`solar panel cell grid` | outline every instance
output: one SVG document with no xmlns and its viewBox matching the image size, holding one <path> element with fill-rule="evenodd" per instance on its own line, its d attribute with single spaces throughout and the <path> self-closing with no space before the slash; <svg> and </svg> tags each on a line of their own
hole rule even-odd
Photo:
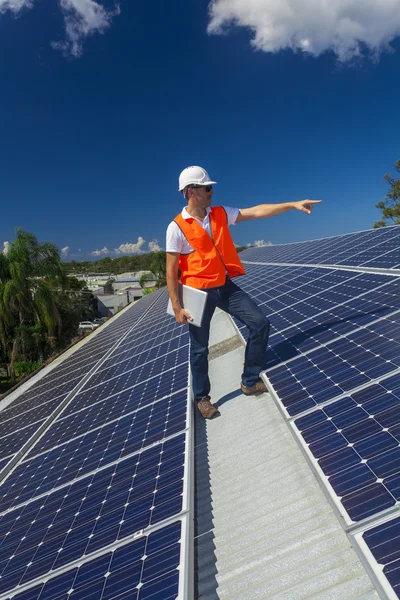
<svg viewBox="0 0 400 600">
<path fill-rule="evenodd" d="M 142 367 L 146 364 L 150 369 L 150 364 L 157 360 L 157 364 L 168 356 L 173 363 L 177 353 L 179 353 L 181 358 L 186 359 L 188 352 L 188 339 L 186 345 L 179 346 L 180 340 L 177 338 L 169 342 L 161 344 L 140 354 L 136 354 L 130 358 L 117 363 L 112 360 L 110 365 L 110 361 L 105 361 L 101 368 L 90 380 L 91 387 L 105 381 L 117 376 L 131 371 L 137 367 Z M 177 360 L 181 360 L 178 356 Z"/>
<path fill-rule="evenodd" d="M 342 264 L 358 266 L 364 264 L 368 259 L 385 255 L 385 268 L 393 268 L 399 263 L 395 255 L 391 256 L 389 251 L 399 246 L 400 234 L 396 226 L 338 236 L 334 238 L 328 238 L 304 242 L 263 247 L 247 250 L 241 253 L 241 260 L 246 261 L 296 264 Z"/>
<path fill-rule="evenodd" d="M 44 390 L 42 394 L 30 397 L 29 392 L 23 394 L 20 402 L 14 401 L 6 407 L 0 412 L 0 423 L 11 419 L 17 417 L 22 413 L 30 411 L 34 407 L 38 407 L 50 401 L 66 396 L 66 392 L 63 393 L 57 389 L 45 392 Z"/>
<path fill-rule="evenodd" d="M 358 521 L 395 505 L 400 499 L 400 374 L 388 378 L 315 411 L 294 421 L 294 426 L 306 446 L 326 478 L 333 491 L 339 499 L 343 509 L 353 521 Z"/>
<path fill-rule="evenodd" d="M 0 472 L 1 472 L 3 468 L 7 465 L 9 461 L 12 457 L 12 455 L 10 455 L 0 460 Z"/>
<path fill-rule="evenodd" d="M 8 455 L 12 451 L 17 452 L 29 439 L 42 423 L 39 418 L 43 416 L 48 417 L 51 413 L 79 383 L 96 362 L 102 358 L 122 334 L 118 333 L 117 339 L 111 331 L 107 332 L 113 340 L 107 339 L 106 343 L 100 339 L 108 335 L 103 331 L 100 335 L 95 337 L 85 346 L 77 350 L 72 357 L 67 358 L 65 362 L 51 371 L 48 375 L 41 379 L 26 392 L 22 394 L 0 413 L 0 425 L 3 424 L 0 434 L 3 438 L 0 453 L 0 458 Z M 136 323 L 137 317 L 134 313 L 136 307 L 132 307 L 132 311 L 127 312 L 122 317 L 125 324 Z M 84 360 L 85 352 L 90 355 L 90 359 Z M 138 312 L 141 316 L 145 312 L 142 307 Z M 17 435 L 9 435 L 9 432 L 19 431 Z M 76 369 L 79 364 L 79 373 L 77 376 Z M 61 374 L 60 378 L 57 373 L 58 369 Z M 122 333 L 127 333 L 124 327 Z M 77 363 L 77 357 L 81 360 Z"/>
<path fill-rule="evenodd" d="M 54 399 L 38 405 L 34 403 L 30 409 L 20 413 L 13 417 L 8 412 L 4 414 L 5 418 L 8 414 L 10 418 L 0 421 L 0 436 L 8 435 L 9 433 L 43 419 L 49 416 L 54 409 L 59 405 L 66 396 L 66 395 Z"/>
<path fill-rule="evenodd" d="M 84 389 L 97 389 L 97 399 L 99 400 L 122 391 L 127 388 L 146 380 L 156 376 L 161 371 L 165 372 L 169 369 L 175 369 L 178 367 L 184 372 L 185 366 L 187 370 L 187 362 L 188 348 L 182 348 L 170 355 L 164 356 L 158 361 L 154 361 L 136 368 L 126 373 L 112 378 L 107 381 L 107 386 L 105 386 L 101 377 L 91 378 L 86 385 Z M 93 385 L 95 383 L 98 385 Z"/>
<path fill-rule="evenodd" d="M 177 429 L 185 427 L 186 419 L 186 414 L 176 414 L 173 408 L 169 410 L 172 401 L 163 400 L 159 410 L 163 409 L 166 421 L 161 423 L 156 417 L 159 411 L 154 411 L 154 422 L 152 412 L 143 414 L 139 412 L 136 420 L 128 416 L 113 423 L 107 423 L 102 428 L 91 431 L 59 447 L 54 448 L 43 454 L 28 459 L 15 469 L 0 489 L 0 509 L 8 508 L 16 500 L 20 503 L 28 500 L 36 495 L 44 493 L 77 477 L 102 467 L 129 454 L 138 451 L 146 445 L 175 433 Z M 35 486 L 30 486 L 25 483 L 31 480 L 35 481 Z"/>
<path fill-rule="evenodd" d="M 170 432 L 177 426 L 179 431 L 185 428 L 187 393 L 185 388 L 181 393 L 176 393 L 157 402 L 152 398 L 143 398 L 144 406 L 138 407 L 134 402 L 132 397 L 128 405 L 119 407 L 107 402 L 102 403 L 103 411 L 96 404 L 96 410 L 84 410 L 57 421 L 40 440 L 34 447 L 29 455 L 29 459 L 38 454 L 55 446 L 60 445 L 100 427 L 111 427 L 119 420 L 118 425 L 136 429 L 134 434 L 144 442 L 148 442 L 145 434 L 149 431 L 149 436 L 158 434 L 157 419 L 163 426 L 163 430 Z M 126 408 L 122 412 L 120 408 Z"/>
<path fill-rule="evenodd" d="M 1 544 L 0 577 L 0 591 L 4 592 L 19 584 L 25 583 L 63 566 L 108 545 L 131 536 L 141 530 L 154 525 L 180 512 L 183 507 L 183 484 L 186 440 L 183 434 L 157 446 L 70 485 L 66 488 L 56 491 L 46 498 L 39 499 L 5 514 L 0 521 L 0 525 L 5 534 Z"/>
<path fill-rule="evenodd" d="M 124 343 L 114 351 L 107 361 L 107 366 L 120 363 L 131 359 L 133 351 L 136 356 L 142 356 L 153 349 L 159 348 L 158 353 L 166 344 L 170 344 L 171 348 L 175 345 L 176 348 L 184 345 L 188 343 L 188 333 L 187 328 L 179 328 L 181 329 L 167 330 L 158 334 L 158 332 L 151 336 L 137 335 L 135 331 L 129 341 L 129 344 Z M 103 370 L 103 366 L 99 370 Z"/>
<path fill-rule="evenodd" d="M 0 458 L 3 458 L 12 454 L 19 450 L 31 437 L 33 433 L 37 430 L 44 421 L 43 419 L 16 431 L 11 432 L 7 435 L 0 438 Z"/>
<path fill-rule="evenodd" d="M 270 341 L 271 347 L 266 356 L 266 367 L 268 368 L 306 352 L 332 341 L 363 326 L 373 322 L 387 314 L 395 319 L 397 314 L 392 314 L 392 308 L 383 308 L 373 309 L 369 303 L 355 301 L 344 306 L 320 313 L 294 327 L 283 330 L 282 333 L 273 334 Z M 275 321 L 275 316 L 271 318 Z M 377 315 L 381 312 L 380 317 Z"/>
<path fill-rule="evenodd" d="M 396 370 L 400 365 L 400 330 L 397 317 L 388 318 L 345 335 L 337 340 L 297 358 L 293 358 L 287 364 L 274 367 L 268 371 L 268 379 L 290 415 L 296 415 L 321 403 L 327 401 Z"/>
<path fill-rule="evenodd" d="M 86 390 L 75 397 L 63 413 L 63 417 L 90 406 L 97 405 L 107 399 L 109 402 L 124 403 L 127 407 L 132 400 L 136 405 L 138 394 L 141 398 L 140 403 L 146 402 L 147 397 L 155 400 L 188 386 L 188 364 L 185 362 L 176 369 L 171 369 L 144 381 L 141 381 L 133 386 L 126 386 L 123 391 L 112 392 L 112 390 L 99 386 Z"/>
<path fill-rule="evenodd" d="M 359 546 L 367 561 L 373 571 L 382 591 L 381 596 L 390 599 L 400 597 L 400 516 L 394 515 L 377 525 L 368 527 L 365 531 L 358 533 L 354 536 L 355 543 Z"/>
<path fill-rule="evenodd" d="M 180 585 L 179 568 L 181 560 L 183 539 L 181 522 L 179 521 L 159 530 L 83 564 L 26 591 L 15 596 L 16 600 L 66 600 L 70 598 L 81 600 L 92 598 L 98 600 L 126 599 L 139 600 L 162 598 L 166 600 L 178 598 Z"/>
<path fill-rule="evenodd" d="M 1 509 L 9 511 L 0 518 L 0 528 L 9 528 L 0 543 L 0 589 L 5 592 L 17 585 L 25 586 L 52 570 L 73 566 L 74 561 L 86 560 L 89 553 L 106 550 L 107 545 L 115 544 L 187 510 L 187 495 L 183 498 L 184 482 L 189 466 L 187 450 L 188 434 L 182 434 L 188 425 L 187 362 L 187 332 L 165 324 L 166 298 L 130 337 L 126 337 L 118 348 L 119 358 L 115 352 L 73 400 L 32 449 L 25 459 L 3 483 Z M 161 565 L 166 563 L 161 554 L 146 563 L 147 558 L 141 561 L 145 566 L 137 587 L 137 598 L 149 598 L 160 593 L 176 597 L 180 553 L 175 551 L 176 564 L 163 577 Z M 70 384 L 78 363 L 75 359 L 60 373 L 54 373 L 36 393 L 37 400 L 49 406 L 53 400 L 42 401 L 64 385 L 63 380 L 67 376 Z M 66 573 L 38 588 L 38 596 L 42 599 L 71 584 Z M 101 591 L 101 598 L 112 597 L 111 575 L 107 574 L 105 587 L 103 574 L 101 583 L 94 584 L 93 590 Z M 119 577 L 131 580 L 125 594 L 130 598 L 136 593 L 127 569 Z M 157 329 L 157 336 L 148 335 L 150 326 Z M 68 587 L 66 596 L 77 595 L 75 584 L 73 593 Z M 7 419 L 8 427 L 14 419 Z M 80 372 L 85 373 L 81 363 Z"/>
</svg>

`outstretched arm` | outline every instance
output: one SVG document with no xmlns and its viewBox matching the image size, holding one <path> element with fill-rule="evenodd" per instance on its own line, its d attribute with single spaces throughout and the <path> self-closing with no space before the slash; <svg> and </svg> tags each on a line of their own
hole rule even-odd
<svg viewBox="0 0 400 600">
<path fill-rule="evenodd" d="M 249 220 L 272 217 L 283 213 L 293 209 L 296 209 L 306 213 L 306 214 L 310 214 L 314 204 L 318 204 L 322 200 L 311 200 L 307 199 L 301 201 L 276 204 L 262 204 L 247 208 L 240 209 L 236 222 L 237 223 Z"/>
</svg>

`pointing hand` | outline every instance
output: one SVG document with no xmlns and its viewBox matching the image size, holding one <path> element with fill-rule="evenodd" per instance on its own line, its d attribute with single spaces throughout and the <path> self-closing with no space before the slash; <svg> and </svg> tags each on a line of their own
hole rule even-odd
<svg viewBox="0 0 400 600">
<path fill-rule="evenodd" d="M 320 200 L 313 200 L 305 199 L 307 200 L 298 201 L 293 203 L 295 208 L 298 210 L 305 212 L 306 214 L 310 214 L 313 208 L 313 204 L 317 204 L 323 202 Z"/>
</svg>

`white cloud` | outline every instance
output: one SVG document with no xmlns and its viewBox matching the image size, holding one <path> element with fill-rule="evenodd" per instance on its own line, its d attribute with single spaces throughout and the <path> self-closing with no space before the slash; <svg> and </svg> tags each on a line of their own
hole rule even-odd
<svg viewBox="0 0 400 600">
<path fill-rule="evenodd" d="M 158 245 L 158 240 L 151 240 L 148 245 L 150 253 L 151 252 L 157 252 L 163 249 Z"/>
<path fill-rule="evenodd" d="M 210 21 L 208 27 L 208 33 L 221 34 L 236 26 L 249 27 L 253 35 L 251 43 L 256 49 L 268 52 L 275 52 L 286 49 L 308 53 L 316 57 L 327 50 L 333 50 L 340 61 L 346 61 L 361 55 L 361 44 L 365 44 L 372 55 L 376 57 L 382 49 L 387 49 L 391 41 L 400 34 L 400 0 L 241 0 L 212 0 L 209 6 Z"/>
<path fill-rule="evenodd" d="M 104 247 L 100 250 L 98 249 L 90 253 L 91 255 L 96 256 L 100 256 L 110 254 L 110 252 L 107 247 Z"/>
<path fill-rule="evenodd" d="M 6 240 L 3 244 L 3 248 L 2 253 L 5 255 L 7 255 L 9 250 L 10 243 L 7 241 Z"/>
<path fill-rule="evenodd" d="M 9 10 L 17 14 L 21 9 L 26 8 L 31 8 L 33 3 L 32 4 L 32 0 L 0 0 L 0 14 L 5 12 Z"/>
<path fill-rule="evenodd" d="M 266 242 L 265 240 L 255 240 L 253 244 L 251 244 L 255 247 L 261 247 L 272 246 L 272 244 L 270 241 Z"/>
<path fill-rule="evenodd" d="M 96 33 L 102 33 L 110 26 L 112 18 L 121 13 L 118 5 L 114 11 L 107 10 L 94 0 L 59 0 L 62 11 L 64 15 L 65 28 L 67 40 L 63 42 L 55 42 L 52 44 L 53 48 L 62 50 L 65 54 L 70 54 L 75 57 L 79 57 L 82 52 L 82 45 L 85 38 Z"/>
<path fill-rule="evenodd" d="M 117 248 L 114 249 L 114 252 L 118 254 L 135 254 L 143 252 L 141 249 L 145 241 L 140 235 L 136 243 L 128 243 L 122 244 Z"/>
<path fill-rule="evenodd" d="M 67 256 L 69 251 L 69 247 L 67 246 L 61 249 L 61 254 L 64 258 L 65 257 Z"/>
<path fill-rule="evenodd" d="M 96 33 L 103 33 L 111 24 L 112 18 L 120 13 L 120 8 L 118 4 L 114 10 L 108 10 L 96 0 L 59 0 L 59 4 L 64 17 L 66 40 L 52 43 L 53 48 L 62 50 L 65 54 L 69 54 L 76 57 L 80 56 L 82 52 L 82 45 L 85 38 Z M 0 0 L 0 14 L 10 11 L 17 15 L 24 8 L 32 8 L 34 4 L 34 0 Z"/>
</svg>

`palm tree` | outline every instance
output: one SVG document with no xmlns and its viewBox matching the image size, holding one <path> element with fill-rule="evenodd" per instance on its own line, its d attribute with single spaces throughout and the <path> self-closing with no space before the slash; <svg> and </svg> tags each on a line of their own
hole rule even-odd
<svg viewBox="0 0 400 600">
<path fill-rule="evenodd" d="M 149 267 L 151 271 L 157 278 L 157 283 L 156 287 L 160 288 L 166 285 L 166 255 L 165 251 L 162 250 L 152 253 L 152 258 L 151 263 Z"/>
<path fill-rule="evenodd" d="M 9 339 L 10 312 L 8 306 L 4 304 L 3 299 L 3 291 L 5 283 L 7 282 L 10 276 L 9 274 L 7 258 L 3 253 L 0 253 L 0 338 L 1 352 L 4 357 L 7 356 L 7 350 Z"/>
<path fill-rule="evenodd" d="M 10 244 L 7 255 L 1 260 L 0 267 L 3 278 L 0 282 L 0 311 L 3 315 L 3 329 L 12 329 L 14 333 L 13 337 L 10 361 L 10 374 L 14 378 L 14 365 L 19 349 L 25 359 L 26 336 L 30 325 L 42 325 L 45 329 L 51 346 L 53 342 L 56 330 L 61 334 L 61 321 L 52 286 L 63 286 L 66 278 L 63 270 L 59 250 L 50 242 L 39 243 L 36 237 L 32 234 L 19 229 L 16 234 L 16 239 Z"/>
</svg>

